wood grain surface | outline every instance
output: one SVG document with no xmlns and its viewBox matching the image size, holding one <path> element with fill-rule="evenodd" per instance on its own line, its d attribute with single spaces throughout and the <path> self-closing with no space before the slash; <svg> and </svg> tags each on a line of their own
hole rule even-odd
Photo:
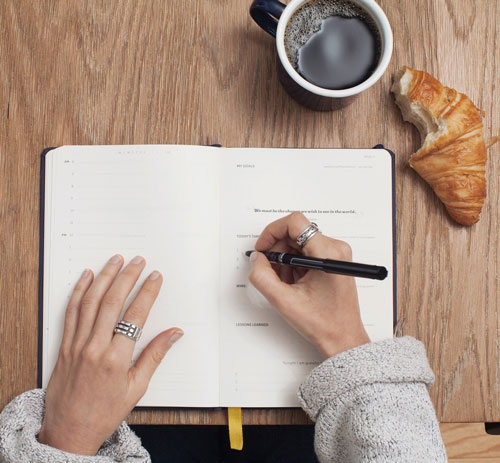
<svg viewBox="0 0 500 463">
<path fill-rule="evenodd" d="M 450 460 L 474 458 L 475 459 L 490 458 L 500 462 L 500 435 L 491 435 L 486 433 L 484 423 L 447 423 L 441 425 L 440 429 L 446 446 L 448 456 Z"/>
<path fill-rule="evenodd" d="M 499 216 L 500 145 L 491 148 L 487 166 L 488 196 L 479 224 L 469 228 L 454 224 L 427 185 L 407 166 L 408 156 L 420 146 L 416 128 L 404 122 L 389 92 L 393 72 L 404 64 L 428 71 L 447 84 L 465 93 L 485 112 L 484 129 L 486 137 L 500 134 L 500 30 L 495 26 L 500 18 L 500 0 L 379 0 L 393 28 L 395 48 L 390 68 L 380 82 L 340 112 L 322 113 L 301 108 L 283 91 L 276 79 L 276 57 L 274 41 L 254 24 L 248 14 L 249 0 L 103 1 L 54 0 L 50 1 L 3 0 L 0 5 L 0 258 L 0 407 L 37 383 L 37 319 L 40 153 L 44 147 L 68 144 L 125 144 L 158 143 L 197 144 L 223 143 L 227 146 L 280 147 L 369 147 L 382 142 L 397 153 L 398 307 L 404 333 L 424 341 L 437 380 L 430 392 L 439 419 L 444 422 L 471 422 L 500 421 L 499 391 L 500 307 L 498 272 L 500 267 Z M 165 411 L 134 411 L 131 423 L 224 423 L 225 412 L 189 410 Z M 244 410 L 245 423 L 301 423 L 307 421 L 300 410 Z"/>
</svg>

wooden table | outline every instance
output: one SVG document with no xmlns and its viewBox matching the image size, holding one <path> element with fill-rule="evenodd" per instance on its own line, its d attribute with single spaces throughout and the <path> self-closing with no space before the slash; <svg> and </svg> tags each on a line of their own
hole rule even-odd
<svg viewBox="0 0 500 463">
<path fill-rule="evenodd" d="M 488 197 L 479 223 L 470 229 L 454 224 L 427 185 L 407 165 L 408 156 L 419 147 L 419 135 L 413 126 L 404 122 L 389 92 L 393 72 L 404 64 L 430 72 L 446 84 L 466 93 L 487 114 L 483 124 L 486 137 L 500 134 L 500 29 L 495 26 L 500 18 L 500 0 L 379 0 L 393 27 L 395 46 L 391 66 L 380 82 L 342 112 L 320 113 L 302 108 L 289 98 L 277 82 L 274 41 L 255 25 L 248 15 L 249 0 L 93 1 L 61 0 L 57 1 L 3 0 L 0 6 L 0 260 L 3 269 L 0 278 L 0 408 L 22 391 L 36 387 L 39 188 L 39 155 L 44 147 L 68 144 L 135 144 L 139 143 L 222 144 L 229 146 L 280 147 L 369 147 L 382 142 L 397 153 L 398 305 L 404 333 L 424 341 L 437 380 L 430 393 L 441 423 L 480 423 L 500 420 L 499 385 L 500 301 L 498 275 L 500 267 L 499 202 L 500 146 L 490 149 L 488 165 Z M 484 425 L 442 425 L 451 457 L 500 457 L 499 438 L 484 435 Z M 132 423 L 225 423 L 224 411 L 142 411 L 131 415 Z M 245 423 L 306 423 L 300 410 L 244 410 Z M 465 436 L 478 436 L 473 446 L 463 446 Z"/>
</svg>

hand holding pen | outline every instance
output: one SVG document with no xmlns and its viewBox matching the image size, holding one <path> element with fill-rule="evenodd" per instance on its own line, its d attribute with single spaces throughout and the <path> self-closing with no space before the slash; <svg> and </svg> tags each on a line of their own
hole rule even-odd
<svg viewBox="0 0 500 463">
<path fill-rule="evenodd" d="M 357 292 L 354 279 L 343 275 L 327 273 L 323 271 L 308 271 L 303 268 L 296 268 L 286 265 L 272 265 L 262 252 L 253 252 L 250 257 L 252 267 L 249 277 L 250 281 L 267 299 L 274 308 L 300 333 L 320 350 L 325 356 L 330 357 L 348 349 L 370 342 L 361 320 Z M 268 225 L 261 234 L 255 246 L 257 251 L 297 254 L 301 252 L 304 257 L 310 257 L 347 262 L 352 260 L 351 248 L 347 243 L 327 237 L 319 233 L 312 233 L 302 248 L 297 244 L 297 240 L 306 230 L 311 228 L 311 224 L 303 214 L 295 212 Z"/>
</svg>

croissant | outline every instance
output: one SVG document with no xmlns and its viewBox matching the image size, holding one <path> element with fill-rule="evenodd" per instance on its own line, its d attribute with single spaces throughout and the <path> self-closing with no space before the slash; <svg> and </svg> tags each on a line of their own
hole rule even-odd
<svg viewBox="0 0 500 463">
<path fill-rule="evenodd" d="M 405 67 L 396 74 L 392 90 L 405 120 L 413 123 L 418 129 L 423 140 L 423 146 L 410 157 L 409 164 L 432 188 L 443 203 L 451 217 L 457 222 L 464 225 L 472 225 L 478 221 L 486 195 L 485 163 L 487 159 L 486 148 L 482 131 L 482 115 L 467 96 L 443 85 L 428 73 Z"/>
</svg>

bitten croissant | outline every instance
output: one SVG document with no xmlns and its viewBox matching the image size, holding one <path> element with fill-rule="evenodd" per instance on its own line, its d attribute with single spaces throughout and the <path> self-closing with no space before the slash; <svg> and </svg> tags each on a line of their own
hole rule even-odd
<svg viewBox="0 0 500 463">
<path fill-rule="evenodd" d="M 392 90 L 405 120 L 413 123 L 419 130 L 424 141 L 422 147 L 410 157 L 409 164 L 431 187 L 446 207 L 451 217 L 460 224 L 472 225 L 478 221 L 486 195 L 485 163 L 487 159 L 486 148 L 482 131 L 482 118 L 481 113 L 467 96 L 443 85 L 428 73 L 405 67 L 396 74 Z"/>
</svg>

